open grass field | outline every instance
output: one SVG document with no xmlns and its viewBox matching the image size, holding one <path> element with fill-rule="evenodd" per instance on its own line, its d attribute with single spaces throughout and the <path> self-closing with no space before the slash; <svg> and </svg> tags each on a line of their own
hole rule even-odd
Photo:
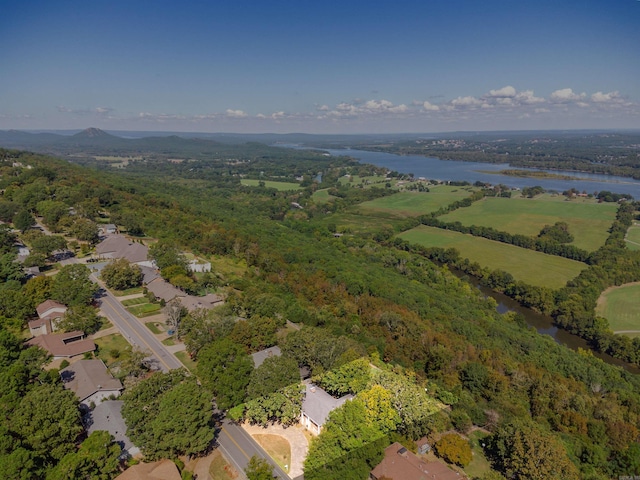
<svg viewBox="0 0 640 480">
<path fill-rule="evenodd" d="M 520 280 L 536 286 L 547 286 L 554 289 L 564 286 L 568 280 L 575 278 L 587 266 L 583 263 L 485 239 L 432 227 L 420 226 L 402 233 L 399 237 L 410 242 L 420 244 L 428 247 L 455 248 L 460 252 L 461 256 L 490 269 L 499 269 L 510 273 L 516 280 Z"/>
<path fill-rule="evenodd" d="M 634 333 L 630 332 L 626 334 L 636 337 L 640 335 L 640 283 L 633 283 L 607 289 L 601 296 L 596 307 L 596 314 L 609 320 L 610 329 L 615 332 L 632 331 L 637 331 Z"/>
<path fill-rule="evenodd" d="M 357 205 L 353 210 L 363 215 L 370 215 L 401 218 L 416 216 L 429 213 L 437 210 L 442 207 L 450 204 L 457 200 L 461 200 L 471 195 L 474 190 L 472 187 L 458 187 L 443 185 L 430 186 L 430 192 L 400 192 L 390 196 L 380 198 Z"/>
<path fill-rule="evenodd" d="M 144 296 L 140 296 L 142 297 L 127 299 L 120 302 L 125 306 L 133 306 L 148 303 L 148 299 Z"/>
<path fill-rule="evenodd" d="M 280 191 L 293 190 L 298 190 L 302 188 L 299 184 L 290 182 L 280 182 L 264 180 L 265 187 L 270 188 L 274 188 Z M 247 186 L 258 186 L 260 181 L 255 179 L 242 179 L 240 184 Z"/>
<path fill-rule="evenodd" d="M 111 353 L 117 350 L 120 354 L 123 354 L 129 345 L 125 338 L 120 333 L 109 335 L 95 339 L 94 342 L 98 347 L 98 356 L 108 367 L 117 360 L 122 358 L 122 355 L 117 358 L 111 356 Z"/>
<path fill-rule="evenodd" d="M 128 311 L 137 317 L 142 318 L 148 316 L 153 315 L 159 312 L 161 308 L 160 304 L 143 303 L 143 304 L 127 307 Z"/>
<path fill-rule="evenodd" d="M 270 457 L 274 459 L 277 464 L 287 472 L 288 472 L 288 468 L 291 464 L 291 449 L 288 440 L 278 435 L 266 434 L 255 434 L 253 437 L 267 453 Z"/>
<path fill-rule="evenodd" d="M 159 322 L 145 322 L 145 324 L 150 331 L 155 334 L 160 334 L 164 333 L 164 330 L 162 326 Z"/>
<path fill-rule="evenodd" d="M 640 250 L 640 224 L 635 224 L 630 227 L 625 238 L 627 246 L 630 250 Z"/>
<path fill-rule="evenodd" d="M 143 292 L 143 288 L 141 287 L 130 288 L 132 289 L 122 290 L 112 290 L 112 293 L 116 296 L 120 297 L 121 296 L 125 296 L 137 294 Z"/>
<path fill-rule="evenodd" d="M 537 236 L 544 225 L 552 225 L 560 221 L 566 222 L 575 239 L 573 245 L 588 251 L 594 251 L 603 245 L 608 235 L 608 230 L 614 220 L 618 206 L 614 203 L 597 203 L 595 199 L 580 198 L 569 201 L 563 196 L 545 194 L 532 199 L 519 197 L 513 198 L 486 198 L 466 208 L 462 208 L 438 218 L 446 222 L 458 221 L 464 225 L 472 225 L 485 226 L 515 234 Z"/>
</svg>

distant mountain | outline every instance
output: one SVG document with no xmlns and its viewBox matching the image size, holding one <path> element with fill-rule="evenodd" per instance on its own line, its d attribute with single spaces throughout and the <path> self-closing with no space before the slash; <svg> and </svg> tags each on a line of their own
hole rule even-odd
<svg viewBox="0 0 640 480">
<path fill-rule="evenodd" d="M 74 138 L 100 138 L 98 137 L 106 138 L 104 137 L 118 138 L 98 128 L 90 127 L 72 136 Z"/>
</svg>

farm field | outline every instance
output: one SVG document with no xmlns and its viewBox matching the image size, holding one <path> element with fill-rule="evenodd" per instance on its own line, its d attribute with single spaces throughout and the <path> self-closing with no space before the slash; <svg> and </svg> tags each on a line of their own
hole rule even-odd
<svg viewBox="0 0 640 480">
<path fill-rule="evenodd" d="M 631 250 L 640 250 L 640 225 L 636 224 L 630 227 L 625 238 L 626 242 L 627 248 Z"/>
<path fill-rule="evenodd" d="M 438 185 L 436 186 L 430 186 L 430 192 L 400 192 L 393 195 L 362 203 L 354 207 L 353 211 L 363 215 L 370 215 L 403 218 L 425 214 L 435 211 L 442 207 L 470 196 L 476 190 L 471 187 L 450 186 L 444 185 Z"/>
<path fill-rule="evenodd" d="M 266 188 L 274 188 L 280 191 L 295 190 L 301 189 L 300 185 L 296 183 L 288 182 L 281 182 L 271 181 L 265 180 L 264 183 Z M 252 179 L 242 179 L 240 184 L 247 186 L 259 186 L 260 180 Z"/>
<path fill-rule="evenodd" d="M 640 336 L 640 304 L 638 300 L 640 297 L 640 283 L 634 283 L 608 289 L 600 296 L 596 309 L 596 315 L 606 318 L 609 321 L 610 329 L 615 332 L 630 331 L 635 331 L 635 334 L 630 332 L 626 334 L 633 336 Z"/>
<path fill-rule="evenodd" d="M 387 218 L 389 217 L 382 218 L 371 216 L 362 215 L 350 213 L 337 213 L 317 220 L 317 224 L 322 226 L 335 225 L 337 233 L 351 233 L 355 234 L 364 233 L 374 233 L 384 229 L 392 228 L 397 224 L 401 222 L 401 219 Z"/>
<path fill-rule="evenodd" d="M 462 208 L 438 218 L 445 222 L 459 222 L 465 225 L 486 226 L 513 234 L 536 236 L 545 225 L 552 225 L 560 221 L 566 222 L 575 239 L 572 245 L 592 252 L 603 245 L 608 235 L 608 230 L 615 219 L 617 203 L 599 203 L 595 200 L 583 198 L 568 201 L 562 196 L 553 196 L 546 194 L 533 199 L 523 198 L 486 198 L 466 208 Z"/>
<path fill-rule="evenodd" d="M 576 277 L 587 266 L 583 263 L 514 246 L 473 236 L 426 226 L 420 226 L 398 235 L 402 239 L 428 247 L 455 248 L 460 252 L 461 256 L 490 269 L 498 269 L 508 272 L 517 280 L 523 281 L 535 286 L 545 286 L 556 289 L 565 285 L 567 281 Z"/>
<path fill-rule="evenodd" d="M 339 183 L 343 185 L 351 184 L 353 186 L 359 185 L 370 186 L 375 185 L 379 187 L 381 183 L 383 186 L 387 181 L 385 176 L 376 175 L 370 176 L 363 176 L 354 175 L 350 176 L 344 176 L 339 178 Z M 393 184 L 395 184 L 395 180 L 389 181 Z"/>
</svg>

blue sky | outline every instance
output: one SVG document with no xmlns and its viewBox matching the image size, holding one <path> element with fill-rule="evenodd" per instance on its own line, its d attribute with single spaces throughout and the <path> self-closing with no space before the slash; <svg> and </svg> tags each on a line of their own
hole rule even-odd
<svg viewBox="0 0 640 480">
<path fill-rule="evenodd" d="M 92 126 L 106 129 L 249 132 L 369 133 L 509 129 L 640 128 L 640 0 L 539 0 L 531 3 L 513 0 L 357 1 L 151 1 L 2 1 L 0 6 L 0 129 L 68 129 Z"/>
</svg>

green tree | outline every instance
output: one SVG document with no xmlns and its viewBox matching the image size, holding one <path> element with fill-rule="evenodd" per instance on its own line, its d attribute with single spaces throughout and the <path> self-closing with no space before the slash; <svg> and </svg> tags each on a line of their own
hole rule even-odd
<svg viewBox="0 0 640 480">
<path fill-rule="evenodd" d="M 62 459 L 65 455 L 74 451 L 74 444 L 82 430 L 76 398 L 71 391 L 63 389 L 61 385 L 42 384 L 30 390 L 20 402 L 14 412 L 11 419 L 11 429 L 24 446 L 30 450 L 41 459 L 41 464 L 46 465 L 53 461 Z"/>
<path fill-rule="evenodd" d="M 14 227 L 24 233 L 29 229 L 36 223 L 34 218 L 30 212 L 24 209 L 18 212 L 13 218 Z"/>
<path fill-rule="evenodd" d="M 464 467 L 470 463 L 472 459 L 472 453 L 469 441 L 456 434 L 447 434 L 443 436 L 435 443 L 434 448 L 437 455 L 446 461 Z"/>
<path fill-rule="evenodd" d="M 98 228 L 97 224 L 93 221 L 86 218 L 77 218 L 73 223 L 70 230 L 70 233 L 79 240 L 88 242 L 92 243 L 97 243 L 98 239 Z"/>
<path fill-rule="evenodd" d="M 96 310 L 94 307 L 87 305 L 77 305 L 69 308 L 57 326 L 62 330 L 66 332 L 79 330 L 89 334 L 97 332 L 101 327 L 104 319 L 98 315 Z"/>
<path fill-rule="evenodd" d="M 252 399 L 274 393 L 290 385 L 294 385 L 300 383 L 300 375 L 297 363 L 294 359 L 282 356 L 267 357 L 262 364 L 251 372 L 251 376 L 247 389 L 248 398 Z"/>
<path fill-rule="evenodd" d="M 145 455 L 151 458 L 173 457 L 184 454 L 191 455 L 205 450 L 213 439 L 212 409 L 211 394 L 197 384 L 195 378 L 186 378 L 183 372 L 173 372 L 168 374 L 155 374 L 139 383 L 122 396 L 124 403 L 122 412 L 127 424 L 129 437 L 144 450 Z"/>
<path fill-rule="evenodd" d="M 142 282 L 143 276 L 139 266 L 130 264 L 128 260 L 122 258 L 110 261 L 101 271 L 100 276 L 107 286 L 107 287 L 118 290 L 123 290 L 140 286 Z"/>
<path fill-rule="evenodd" d="M 197 370 L 198 376 L 202 381 L 215 395 L 218 406 L 225 410 L 243 402 L 250 375 L 253 370 L 253 363 L 251 359 L 241 346 L 228 339 L 220 339 L 203 348 L 199 353 Z"/>
<path fill-rule="evenodd" d="M 55 277 L 51 292 L 52 298 L 70 307 L 88 304 L 97 291 L 99 287 L 90 280 L 90 271 L 85 265 L 77 264 L 64 265 Z"/>
<path fill-rule="evenodd" d="M 44 255 L 49 258 L 55 250 L 64 250 L 67 246 L 66 240 L 61 235 L 45 235 L 40 232 L 32 236 L 31 243 L 32 249 L 34 253 L 39 253 Z"/>
<path fill-rule="evenodd" d="M 267 461 L 254 455 L 250 459 L 245 471 L 248 480 L 273 480 L 273 466 Z"/>
<path fill-rule="evenodd" d="M 4 282 L 13 280 L 20 282 L 24 280 L 25 276 L 24 269 L 20 263 L 15 262 L 16 256 L 17 255 L 9 253 L 7 254 L 0 255 L 0 282 Z"/>
<path fill-rule="evenodd" d="M 15 234 L 11 231 L 10 227 L 4 224 L 0 224 L 0 254 L 13 253 L 14 251 L 14 245 L 17 238 Z"/>
<path fill-rule="evenodd" d="M 214 430 L 212 418 L 213 411 L 210 393 L 196 383 L 194 379 L 187 379 L 163 394 L 160 400 L 157 415 L 149 422 L 148 427 L 151 431 L 154 442 L 145 446 L 145 454 L 149 454 L 154 457 L 167 457 L 171 458 L 181 455 L 191 455 L 199 453 L 207 449 L 214 437 Z"/>
<path fill-rule="evenodd" d="M 179 251 L 175 245 L 162 241 L 160 241 L 150 246 L 149 251 L 149 257 L 155 261 L 159 269 L 163 270 L 169 266 L 176 265 L 182 268 L 186 273 L 187 269 L 188 263 L 183 254 Z"/>
<path fill-rule="evenodd" d="M 80 446 L 78 451 L 65 455 L 59 463 L 51 470 L 47 472 L 46 479 L 51 480 L 85 479 L 100 480 L 111 480 L 119 471 L 119 458 L 121 451 L 120 446 L 113 441 L 113 437 L 107 431 L 93 431 Z"/>
</svg>

